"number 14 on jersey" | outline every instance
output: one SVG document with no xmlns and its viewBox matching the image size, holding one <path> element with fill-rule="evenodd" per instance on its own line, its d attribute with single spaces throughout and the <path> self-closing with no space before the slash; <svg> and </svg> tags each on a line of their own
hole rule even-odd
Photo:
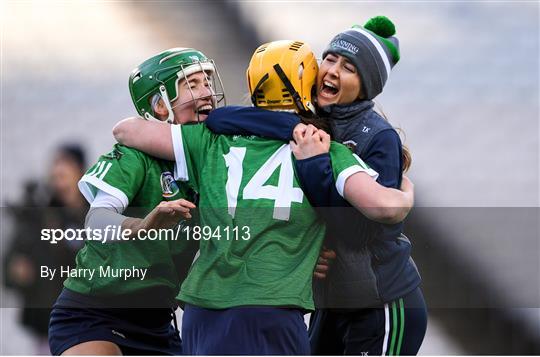
<svg viewBox="0 0 540 357">
<path fill-rule="evenodd" d="M 274 200 L 274 205 L 273 218 L 275 219 L 288 221 L 290 216 L 290 210 L 292 202 L 302 203 L 303 199 L 303 193 L 301 189 L 293 186 L 294 180 L 294 173 L 291 154 L 291 150 L 289 144 L 284 144 L 262 165 L 245 186 L 242 192 L 242 200 L 248 200 L 267 199 Z M 228 172 L 226 187 L 229 214 L 234 218 L 238 201 L 238 197 L 243 175 L 243 162 L 246 154 L 247 148 L 243 147 L 231 147 L 228 154 L 223 155 Z M 268 185 L 264 185 L 272 175 L 279 168 L 279 175 L 278 186 Z"/>
</svg>

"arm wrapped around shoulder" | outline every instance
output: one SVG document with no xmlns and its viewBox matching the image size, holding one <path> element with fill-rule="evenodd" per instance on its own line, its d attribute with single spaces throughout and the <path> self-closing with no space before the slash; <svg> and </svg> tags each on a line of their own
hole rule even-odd
<svg viewBox="0 0 540 357">
<path fill-rule="evenodd" d="M 403 221 L 414 205 L 414 185 L 408 178 L 404 176 L 402 182 L 401 191 L 396 189 L 387 188 L 379 184 L 371 177 L 367 174 L 363 172 L 358 172 L 348 178 L 345 183 L 344 194 L 345 199 L 350 203 L 369 219 L 376 221 L 380 223 L 393 224 Z"/>
<path fill-rule="evenodd" d="M 132 147 L 153 156 L 168 160 L 174 160 L 174 155 L 171 134 L 171 125 L 164 122 L 148 121 L 138 117 L 131 117 L 118 122 L 113 129 L 113 135 L 118 142 L 126 146 Z"/>
</svg>

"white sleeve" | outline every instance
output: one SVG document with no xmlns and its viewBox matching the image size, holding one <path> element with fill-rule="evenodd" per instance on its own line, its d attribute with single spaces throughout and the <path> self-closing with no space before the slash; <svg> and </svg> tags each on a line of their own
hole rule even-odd
<svg viewBox="0 0 540 357">
<path fill-rule="evenodd" d="M 189 181 L 189 178 L 187 164 L 184 149 L 182 137 L 182 125 L 171 125 L 171 132 L 174 154 L 175 158 L 174 179 L 180 181 Z"/>
<path fill-rule="evenodd" d="M 123 222 L 127 217 L 121 214 L 124 210 L 124 206 L 121 200 L 105 191 L 99 190 L 91 204 L 90 208 L 86 216 L 85 224 L 85 228 L 88 228 L 92 230 L 98 230 L 105 232 L 107 226 L 108 228 L 116 227 L 117 230 L 120 230 Z M 112 240 L 108 240 L 105 242 L 109 242 Z"/>
<path fill-rule="evenodd" d="M 107 174 L 113 163 L 107 163 L 103 161 L 96 166 L 96 168 L 91 172 L 86 174 L 79 180 L 78 185 L 80 191 L 88 202 L 92 204 L 99 192 L 104 191 L 104 192 L 116 197 L 120 203 L 115 206 L 117 207 L 123 207 L 124 210 L 130 202 L 126 194 L 119 189 L 103 181 L 103 177 Z"/>
<path fill-rule="evenodd" d="M 344 198 L 344 190 L 345 184 L 348 178 L 353 175 L 359 172 L 363 172 L 375 180 L 378 178 L 378 173 L 374 170 L 370 168 L 365 168 L 359 165 L 354 165 L 342 171 L 338 176 L 335 183 L 336 188 L 339 194 Z"/>
</svg>

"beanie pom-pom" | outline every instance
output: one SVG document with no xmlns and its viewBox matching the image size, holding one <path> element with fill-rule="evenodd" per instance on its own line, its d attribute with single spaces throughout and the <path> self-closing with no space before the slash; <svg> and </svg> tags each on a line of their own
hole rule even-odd
<svg viewBox="0 0 540 357">
<path fill-rule="evenodd" d="M 396 33 L 395 26 L 390 19 L 384 16 L 376 16 L 367 21 L 364 28 L 384 38 L 387 38 L 392 36 Z"/>
</svg>

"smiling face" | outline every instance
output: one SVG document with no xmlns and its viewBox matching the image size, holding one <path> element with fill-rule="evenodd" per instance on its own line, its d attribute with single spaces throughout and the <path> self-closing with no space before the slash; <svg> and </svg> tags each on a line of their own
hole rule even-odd
<svg viewBox="0 0 540 357">
<path fill-rule="evenodd" d="M 175 123 L 180 124 L 202 121 L 206 120 L 209 113 L 215 107 L 214 98 L 214 92 L 206 73 L 201 71 L 188 75 L 187 80 L 183 79 L 178 82 L 178 97 L 171 103 L 174 113 Z"/>
<path fill-rule="evenodd" d="M 359 74 L 357 69 L 346 57 L 329 52 L 320 65 L 317 80 L 317 102 L 320 107 L 327 106 L 333 104 L 349 104 L 361 97 L 361 86 Z"/>
</svg>

